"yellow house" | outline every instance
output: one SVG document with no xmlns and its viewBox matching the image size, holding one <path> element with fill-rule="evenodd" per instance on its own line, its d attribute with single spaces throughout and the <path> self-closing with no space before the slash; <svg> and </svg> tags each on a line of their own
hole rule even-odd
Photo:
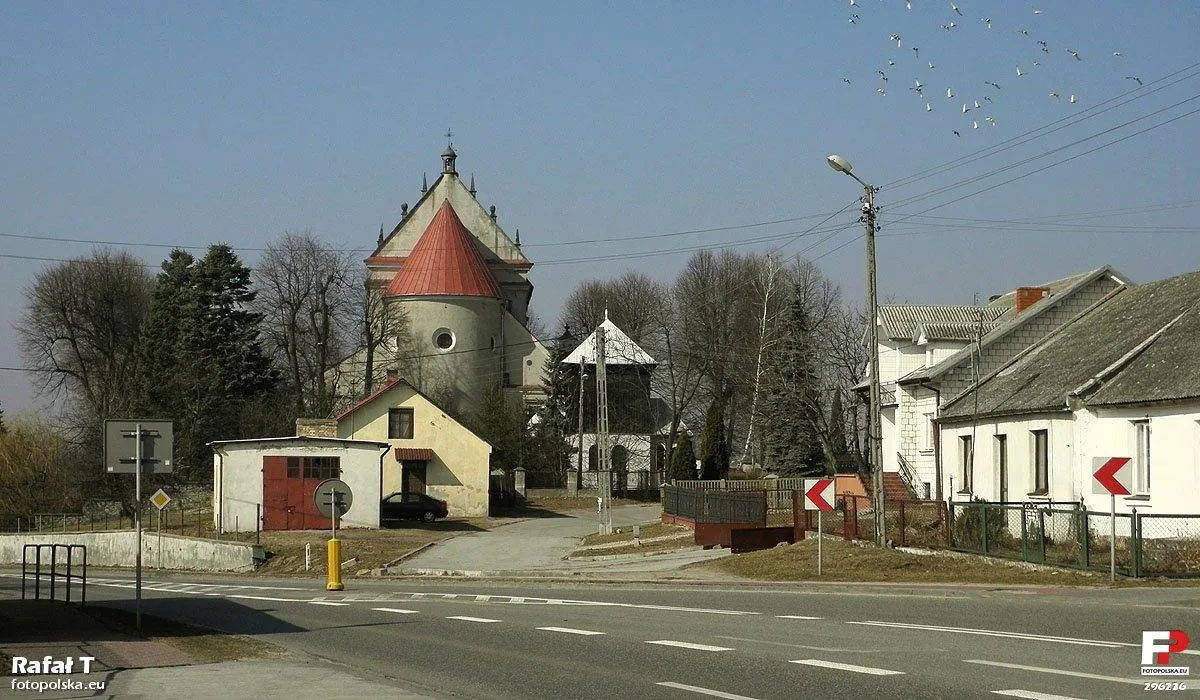
<svg viewBox="0 0 1200 700">
<path fill-rule="evenodd" d="M 336 418 L 338 436 L 347 439 L 387 442 L 393 449 L 383 459 L 381 492 L 384 497 L 395 492 L 424 493 L 447 502 L 450 517 L 478 517 L 487 515 L 489 499 L 489 459 L 492 448 L 490 444 L 447 414 L 403 378 L 390 377 L 381 387 Z"/>
</svg>

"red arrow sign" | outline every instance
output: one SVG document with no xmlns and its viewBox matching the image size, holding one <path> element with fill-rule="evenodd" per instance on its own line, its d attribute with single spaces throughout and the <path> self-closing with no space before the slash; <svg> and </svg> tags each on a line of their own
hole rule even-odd
<svg viewBox="0 0 1200 700">
<path fill-rule="evenodd" d="M 1094 480 L 1105 490 L 1101 493 L 1108 493 L 1114 495 L 1129 495 L 1131 492 L 1128 485 L 1128 475 L 1117 473 L 1126 468 L 1132 460 L 1127 457 L 1113 457 L 1108 459 L 1096 458 L 1093 462 L 1098 465 L 1093 475 Z"/>
<path fill-rule="evenodd" d="M 833 510 L 834 486 L 834 479 L 804 479 L 804 488 L 806 503 L 805 510 Z"/>
</svg>

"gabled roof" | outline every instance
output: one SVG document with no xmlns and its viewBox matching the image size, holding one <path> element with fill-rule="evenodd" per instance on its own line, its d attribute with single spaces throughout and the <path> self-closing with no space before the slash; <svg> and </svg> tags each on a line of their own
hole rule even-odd
<svg viewBox="0 0 1200 700">
<path fill-rule="evenodd" d="M 334 420 L 340 424 L 342 420 L 371 403 L 390 390 L 400 384 L 406 384 L 415 394 L 420 396 L 438 409 L 442 410 L 440 406 L 427 395 L 422 392 L 414 385 L 402 377 L 398 377 L 388 380 L 366 397 L 336 416 Z M 472 429 L 443 410 L 444 415 L 465 430 L 490 446 L 492 444 Z"/>
<path fill-rule="evenodd" d="M 914 338 L 920 324 L 933 324 L 941 328 L 959 328 L 970 329 L 972 339 L 982 316 L 985 323 L 993 321 L 1005 312 L 1004 308 L 992 307 L 930 305 L 881 305 L 878 310 L 883 333 L 886 338 L 909 340 Z"/>
<path fill-rule="evenodd" d="M 474 245 L 473 237 L 463 224 L 448 201 L 444 201 L 406 260 L 403 267 L 386 289 L 385 296 L 438 296 L 501 297 L 499 287 Z"/>
<path fill-rule="evenodd" d="M 1001 324 L 997 321 L 977 321 L 970 323 L 917 323 L 912 339 L 915 343 L 947 340 L 964 341 L 974 341 L 977 335 L 985 335 L 995 329 Z"/>
<path fill-rule="evenodd" d="M 657 361 L 648 354 L 613 323 L 607 317 L 599 326 L 605 329 L 605 365 L 657 365 Z M 567 364 L 580 364 L 581 357 L 585 364 L 596 364 L 597 331 L 596 330 L 560 362 Z"/>
<path fill-rule="evenodd" d="M 383 448 L 390 448 L 390 444 L 385 442 L 343 438 L 308 436 L 278 436 L 280 437 L 250 438 L 212 441 L 205 444 L 210 447 L 231 444 L 239 444 L 262 443 L 280 444 L 289 442 L 305 444 L 324 443 L 331 443 L 347 445 L 368 445 Z"/>
<path fill-rule="evenodd" d="M 1003 309 L 1003 313 L 996 316 L 997 326 L 981 338 L 981 348 L 986 348 L 1053 308 L 1079 290 L 1107 274 L 1122 285 L 1131 284 L 1109 265 L 1084 273 L 1040 285 L 1051 289 L 1050 294 L 1017 314 L 1012 305 L 1014 293 L 1004 295 L 992 301 L 986 309 Z M 899 383 L 910 384 L 935 379 L 962 363 L 969 361 L 976 349 L 975 345 L 968 345 L 932 366 L 919 368 L 900 378 Z"/>
<path fill-rule="evenodd" d="M 1117 295 L 1080 318 L 1056 330 L 975 387 L 950 401 L 942 410 L 942 417 L 949 419 L 1068 410 L 1068 400 L 1075 397 L 1087 405 L 1122 404 L 1200 398 L 1200 355 L 1195 352 L 1196 337 L 1200 337 L 1200 271 L 1152 283 L 1122 288 Z"/>
</svg>

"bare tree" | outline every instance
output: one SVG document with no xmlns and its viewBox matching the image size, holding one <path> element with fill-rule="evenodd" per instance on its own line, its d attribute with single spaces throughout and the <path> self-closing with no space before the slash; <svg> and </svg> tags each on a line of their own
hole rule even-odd
<svg viewBox="0 0 1200 700">
<path fill-rule="evenodd" d="M 330 384 L 338 375 L 329 371 L 356 343 L 358 333 L 356 300 L 357 264 L 348 254 L 337 251 L 310 233 L 288 233 L 269 245 L 255 269 L 259 290 L 256 305 L 263 317 L 263 335 L 291 385 L 297 412 L 302 415 L 327 415 L 332 408 L 338 388 Z"/>
<path fill-rule="evenodd" d="M 563 321 L 573 329 L 578 329 L 585 337 L 604 320 L 605 314 L 632 339 L 640 344 L 657 324 L 656 319 L 661 313 L 660 305 L 664 294 L 663 286 L 643 273 L 630 271 L 613 280 L 605 281 L 591 280 L 582 284 L 571 293 L 564 306 Z"/>
</svg>

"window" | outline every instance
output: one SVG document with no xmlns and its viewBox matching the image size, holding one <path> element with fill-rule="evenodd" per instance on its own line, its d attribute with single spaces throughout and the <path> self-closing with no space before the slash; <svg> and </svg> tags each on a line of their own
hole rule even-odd
<svg viewBox="0 0 1200 700">
<path fill-rule="evenodd" d="M 994 436 L 994 457 L 997 469 L 998 489 L 998 500 L 1001 502 L 1008 502 L 1008 471 L 1007 448 L 1007 435 L 1000 434 Z"/>
<path fill-rule="evenodd" d="M 973 489 L 973 441 L 972 436 L 967 435 L 960 437 L 960 452 L 961 480 L 960 493 L 970 493 Z"/>
<path fill-rule="evenodd" d="M 412 439 L 414 431 L 413 428 L 413 408 L 390 408 L 388 416 L 388 439 Z"/>
<path fill-rule="evenodd" d="M 286 461 L 286 478 L 300 478 L 300 457 L 288 457 Z"/>
<path fill-rule="evenodd" d="M 305 479 L 331 479 L 340 477 L 340 458 L 336 457 L 313 457 L 309 458 L 301 458 L 301 462 Z"/>
<path fill-rule="evenodd" d="M 934 450 L 933 441 L 934 427 L 933 423 L 934 413 L 923 413 L 923 419 L 921 450 L 930 451 Z"/>
<path fill-rule="evenodd" d="M 1034 494 L 1048 494 L 1048 475 L 1049 470 L 1048 457 L 1048 430 L 1035 430 L 1031 432 L 1032 461 L 1034 482 Z"/>
<path fill-rule="evenodd" d="M 1133 493 L 1138 494 L 1148 494 L 1150 489 L 1151 447 L 1150 441 L 1151 433 L 1149 420 L 1133 421 L 1135 436 L 1134 467 L 1134 476 Z"/>
<path fill-rule="evenodd" d="M 447 351 L 454 347 L 456 339 L 453 333 L 447 328 L 440 328 L 433 333 L 433 341 L 438 350 Z"/>
</svg>

